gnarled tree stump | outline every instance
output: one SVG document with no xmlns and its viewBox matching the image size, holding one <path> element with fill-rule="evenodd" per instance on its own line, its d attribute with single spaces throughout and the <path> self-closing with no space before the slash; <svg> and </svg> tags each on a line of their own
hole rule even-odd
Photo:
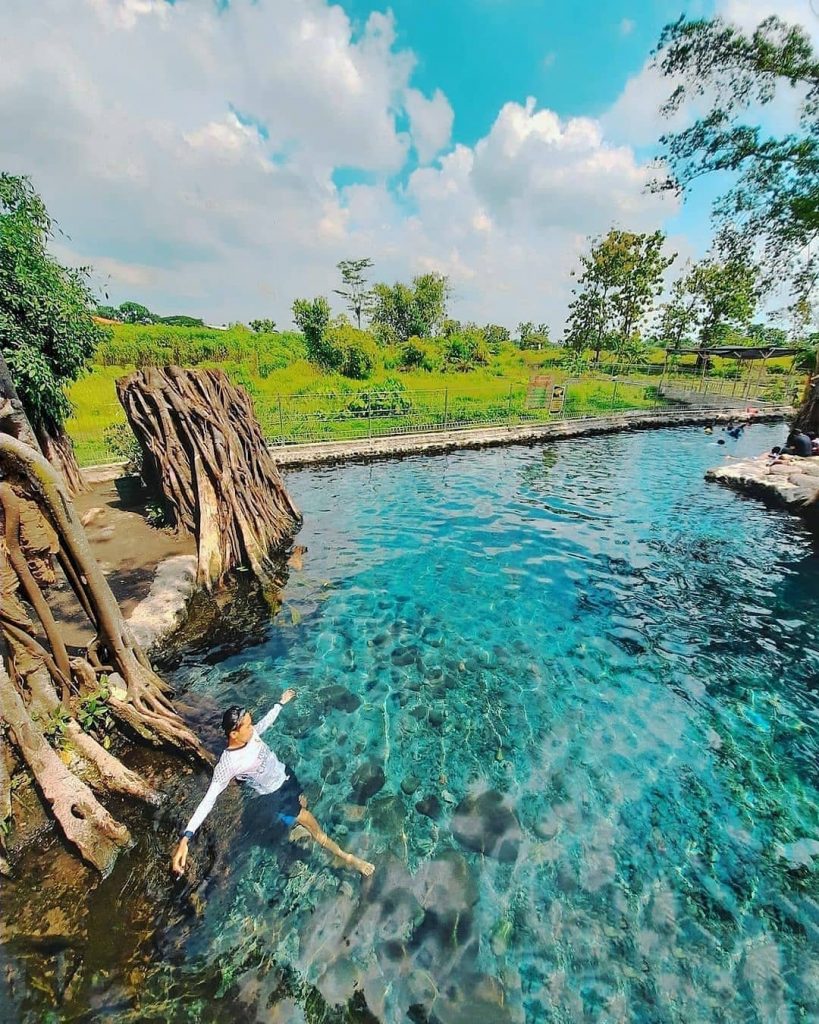
<svg viewBox="0 0 819 1024">
<path fill-rule="evenodd" d="M 7 668 L 0 663 L 0 719 L 66 837 L 88 861 L 104 873 L 110 869 L 118 851 L 130 842 L 129 830 L 114 819 L 98 800 L 90 786 L 103 793 L 118 792 L 155 804 L 159 796 L 145 780 L 129 769 L 79 725 L 83 703 L 90 691 L 104 701 L 111 715 L 150 743 L 189 752 L 210 761 L 198 740 L 174 710 L 164 684 L 134 640 L 106 580 L 94 558 L 60 476 L 37 450 L 11 434 L 0 433 L 0 640 Z M 56 580 L 55 559 L 96 632 L 83 657 L 71 657 L 48 602 L 47 587 Z M 63 762 L 52 745 L 58 738 L 73 751 L 70 767 Z"/>
<path fill-rule="evenodd" d="M 247 392 L 233 385 L 222 371 L 167 367 L 142 369 L 117 382 L 117 392 L 131 426 L 145 453 L 143 474 L 149 487 L 162 496 L 170 523 L 195 535 L 198 552 L 198 582 L 209 589 L 219 584 L 231 570 L 244 566 L 264 578 L 271 554 L 283 548 L 300 526 L 301 517 L 286 491 L 275 461 L 270 455 Z"/>
</svg>

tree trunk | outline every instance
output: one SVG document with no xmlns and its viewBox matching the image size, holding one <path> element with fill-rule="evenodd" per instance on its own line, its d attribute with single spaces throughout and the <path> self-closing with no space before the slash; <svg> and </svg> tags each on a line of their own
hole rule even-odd
<svg viewBox="0 0 819 1024">
<path fill-rule="evenodd" d="M 7 877 L 11 875 L 11 870 L 5 855 L 7 848 L 5 836 L 5 830 L 10 827 L 12 811 L 11 802 L 11 761 L 9 748 L 4 735 L 0 730 L 0 826 L 4 826 L 0 830 L 0 870 L 0 874 Z"/>
<path fill-rule="evenodd" d="M 72 442 L 61 426 L 38 427 L 36 431 L 29 420 L 22 402 L 19 398 L 7 363 L 0 351 L 0 433 L 7 433 L 43 453 L 56 470 L 62 475 L 70 495 L 85 490 L 85 484 L 75 456 Z"/>
<path fill-rule="evenodd" d="M 35 448 L 40 446 L 17 393 L 8 365 L 0 350 L 0 432 L 8 433 Z"/>
<path fill-rule="evenodd" d="M 147 658 L 134 640 L 105 578 L 90 549 L 83 529 L 55 471 L 40 454 L 8 435 L 0 435 L 0 470 L 6 475 L 16 473 L 33 494 L 59 539 L 62 555 L 72 570 L 69 581 L 82 588 L 86 603 L 92 608 L 99 635 L 88 651 L 91 664 L 101 670 L 100 652 L 105 656 L 105 662 L 123 678 L 128 697 L 122 700 L 111 698 L 111 707 L 125 720 L 152 742 L 187 750 L 209 762 L 209 757 L 195 736 L 175 713 L 167 696 L 168 688 L 153 671 Z"/>
<path fill-rule="evenodd" d="M 287 493 L 277 467 L 268 450 L 249 397 L 243 389 L 233 386 L 223 372 L 214 370 L 185 370 L 175 367 L 141 369 L 117 382 L 117 391 L 129 421 L 145 453 L 145 481 L 161 495 L 172 524 L 195 535 L 198 551 L 198 582 L 209 590 L 221 583 L 234 568 L 248 568 L 261 578 L 268 576 L 270 555 L 287 545 L 299 526 L 302 518 Z"/>
<path fill-rule="evenodd" d="M 810 378 L 805 397 L 797 413 L 793 423 L 793 428 L 812 435 L 819 435 L 819 375 Z"/>
<path fill-rule="evenodd" d="M 68 492 L 72 496 L 82 492 L 87 488 L 77 461 L 72 441 L 62 426 L 52 425 L 47 426 L 39 426 L 36 432 L 41 450 L 50 463 L 62 476 Z"/>
</svg>

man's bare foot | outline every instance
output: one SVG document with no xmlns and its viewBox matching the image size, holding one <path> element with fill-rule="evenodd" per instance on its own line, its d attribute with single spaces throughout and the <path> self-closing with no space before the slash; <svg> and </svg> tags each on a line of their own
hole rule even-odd
<svg viewBox="0 0 819 1024">
<path fill-rule="evenodd" d="M 369 877 L 375 872 L 375 865 L 354 856 L 350 854 L 350 865 L 360 872 L 365 877 Z"/>
</svg>

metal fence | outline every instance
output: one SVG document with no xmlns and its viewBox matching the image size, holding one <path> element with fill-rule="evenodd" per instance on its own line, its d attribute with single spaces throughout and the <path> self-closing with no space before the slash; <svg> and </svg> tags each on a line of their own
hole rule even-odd
<svg viewBox="0 0 819 1024">
<path fill-rule="evenodd" d="M 588 379 L 560 384 L 556 393 L 531 387 L 528 381 L 505 384 L 489 392 L 487 388 L 451 387 L 440 389 L 395 391 L 369 390 L 354 395 L 337 394 L 278 396 L 274 405 L 256 402 L 256 409 L 266 437 L 275 445 L 340 440 L 542 422 L 553 418 L 598 415 L 617 410 L 648 409 L 671 404 L 661 396 L 657 385 L 625 381 Z"/>
<path fill-rule="evenodd" d="M 678 378 L 650 381 L 607 377 L 586 377 L 538 386 L 537 380 L 484 382 L 479 386 L 456 384 L 450 387 L 423 390 L 363 389 L 357 391 L 293 395 L 253 394 L 254 407 L 266 438 L 275 446 L 484 427 L 538 423 L 557 418 L 576 419 L 610 414 L 688 407 L 717 408 L 743 407 L 750 398 L 758 404 L 788 400 L 780 393 L 765 396 L 763 389 L 732 388 L 732 380 L 696 381 Z M 119 425 L 128 435 L 123 412 L 117 402 L 97 410 L 85 430 L 69 420 L 68 427 L 82 465 L 109 462 L 121 458 L 110 438 L 110 427 Z"/>
</svg>

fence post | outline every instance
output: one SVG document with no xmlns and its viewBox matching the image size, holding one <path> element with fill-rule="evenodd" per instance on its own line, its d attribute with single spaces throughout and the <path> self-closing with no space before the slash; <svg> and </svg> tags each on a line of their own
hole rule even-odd
<svg viewBox="0 0 819 1024">
<path fill-rule="evenodd" d="M 512 395 L 513 386 L 510 382 L 509 388 L 507 404 L 507 426 L 511 426 Z"/>
<path fill-rule="evenodd" d="M 444 405 L 443 428 L 445 430 L 447 429 L 448 421 L 448 386 L 445 390 Z"/>
<path fill-rule="evenodd" d="M 619 382 L 617 377 L 614 378 L 612 397 L 612 410 L 615 406 L 618 384 Z"/>
<path fill-rule="evenodd" d="M 284 443 L 283 411 L 281 393 L 278 396 L 278 406 L 280 425 L 280 432 L 281 442 Z"/>
<path fill-rule="evenodd" d="M 368 434 L 368 438 L 372 438 L 371 411 L 371 397 L 369 391 L 367 394 L 367 416 Z"/>
</svg>

